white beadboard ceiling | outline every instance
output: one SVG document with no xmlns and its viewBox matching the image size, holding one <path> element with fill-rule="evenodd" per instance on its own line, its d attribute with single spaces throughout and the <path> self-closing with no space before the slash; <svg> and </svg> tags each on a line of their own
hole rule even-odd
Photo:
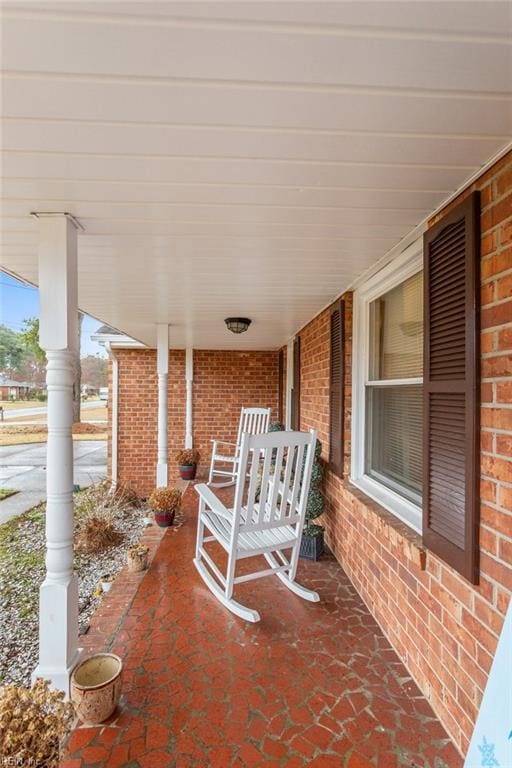
<svg viewBox="0 0 512 768">
<path fill-rule="evenodd" d="M 81 309 L 149 345 L 156 344 L 155 323 L 171 323 L 171 347 L 274 349 L 388 251 L 508 142 L 512 133 L 512 4 L 508 2 L 139 2 L 2 3 L 2 266 L 25 279 L 37 284 L 36 225 L 29 211 L 68 211 L 78 218 L 86 231 L 79 235 L 79 300 Z M 238 338 L 224 329 L 224 317 L 241 314 L 254 320 L 249 331 Z"/>
</svg>

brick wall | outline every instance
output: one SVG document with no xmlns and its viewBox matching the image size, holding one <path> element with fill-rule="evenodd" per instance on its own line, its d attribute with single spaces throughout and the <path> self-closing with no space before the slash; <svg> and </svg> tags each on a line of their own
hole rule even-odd
<svg viewBox="0 0 512 768">
<path fill-rule="evenodd" d="M 193 388 L 194 430 L 194 445 L 201 453 L 203 468 L 208 468 L 210 459 L 211 449 L 210 439 L 215 438 L 227 440 L 232 442 L 236 440 L 241 406 L 272 407 L 272 418 L 277 419 L 278 395 L 278 353 L 273 351 L 269 352 L 237 352 L 216 350 L 212 351 L 196 350 L 194 354 L 194 384 Z"/>
<path fill-rule="evenodd" d="M 142 495 L 148 495 L 155 486 L 157 451 L 157 387 L 156 350 L 120 349 L 115 352 L 119 362 L 118 468 L 118 481 L 132 487 Z M 169 360 L 168 398 L 169 406 L 168 417 L 169 461 L 170 477 L 175 469 L 173 459 L 174 453 L 183 446 L 185 425 L 185 352 L 181 350 L 171 350 Z M 109 439 L 109 470 L 111 458 L 111 448 Z M 111 387 L 111 371 L 108 378 Z M 109 396 L 109 405 L 113 399 Z M 111 417 L 109 406 L 109 422 Z"/>
<path fill-rule="evenodd" d="M 481 547 L 481 584 L 475 588 L 434 555 L 423 550 L 420 537 L 349 484 L 328 472 L 326 480 L 326 511 L 324 518 L 328 541 L 355 586 L 436 711 L 462 753 L 466 752 L 512 587 L 512 157 L 507 155 L 471 187 L 482 190 L 482 266 L 482 336 Z M 301 428 L 316 427 L 324 444 L 324 456 L 328 455 L 329 377 L 329 318 L 326 310 L 300 332 L 302 359 L 301 384 Z M 345 387 L 345 465 L 348 477 L 350 458 L 351 374 L 351 295 L 346 298 L 347 324 Z"/>
<path fill-rule="evenodd" d="M 194 446 L 201 452 L 200 473 L 204 473 L 209 465 L 212 438 L 220 438 L 232 441 L 236 438 L 240 409 L 244 405 L 271 407 L 277 416 L 278 368 L 278 352 L 199 351 L 194 351 L 193 415 Z M 119 363 L 119 405 L 118 480 L 134 488 L 142 495 L 149 495 L 155 484 L 157 454 L 157 379 L 155 350 L 116 350 Z M 186 389 L 185 384 L 185 350 L 171 350 L 169 363 L 168 406 L 169 478 L 176 477 L 175 452 L 184 446 Z M 111 447 L 109 439 L 109 470 L 111 459 Z"/>
</svg>

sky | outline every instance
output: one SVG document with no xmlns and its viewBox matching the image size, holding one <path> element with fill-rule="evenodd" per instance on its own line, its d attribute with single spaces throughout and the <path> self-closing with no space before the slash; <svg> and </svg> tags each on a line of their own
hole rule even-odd
<svg viewBox="0 0 512 768">
<path fill-rule="evenodd" d="M 23 321 L 29 317 L 39 317 L 39 290 L 13 278 L 0 270 L 0 324 L 4 325 L 15 331 L 23 331 Z M 91 334 L 95 332 L 101 323 L 85 314 L 82 326 L 81 347 L 81 356 L 100 354 L 103 358 L 106 354 L 105 350 L 96 342 L 91 341 Z"/>
</svg>

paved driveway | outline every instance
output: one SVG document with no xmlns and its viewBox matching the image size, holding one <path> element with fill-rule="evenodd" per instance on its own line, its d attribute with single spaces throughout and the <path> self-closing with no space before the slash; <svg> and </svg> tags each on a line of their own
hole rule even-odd
<svg viewBox="0 0 512 768">
<path fill-rule="evenodd" d="M 20 492 L 0 502 L 0 523 L 33 507 L 45 498 L 46 492 L 46 443 L 10 446 L 0 446 L 0 487 L 15 489 Z M 83 488 L 106 477 L 107 449 L 106 441 L 90 441 L 74 441 L 74 482 Z"/>
</svg>

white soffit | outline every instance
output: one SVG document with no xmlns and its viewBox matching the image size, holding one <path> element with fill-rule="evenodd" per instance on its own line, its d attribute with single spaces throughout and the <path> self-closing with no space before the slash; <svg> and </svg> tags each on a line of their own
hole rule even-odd
<svg viewBox="0 0 512 768">
<path fill-rule="evenodd" d="M 155 323 L 171 323 L 171 345 L 204 348 L 276 348 L 400 240 L 509 141 L 512 131 L 511 2 L 304 2 L 162 3 L 94 2 L 24 3 L 2 3 L 2 266 L 37 284 L 36 225 L 29 211 L 69 211 L 86 227 L 79 237 L 79 301 L 82 309 L 149 345 L 156 344 Z M 223 317 L 241 314 L 254 320 L 248 333 L 238 338 L 224 329 Z"/>
</svg>

